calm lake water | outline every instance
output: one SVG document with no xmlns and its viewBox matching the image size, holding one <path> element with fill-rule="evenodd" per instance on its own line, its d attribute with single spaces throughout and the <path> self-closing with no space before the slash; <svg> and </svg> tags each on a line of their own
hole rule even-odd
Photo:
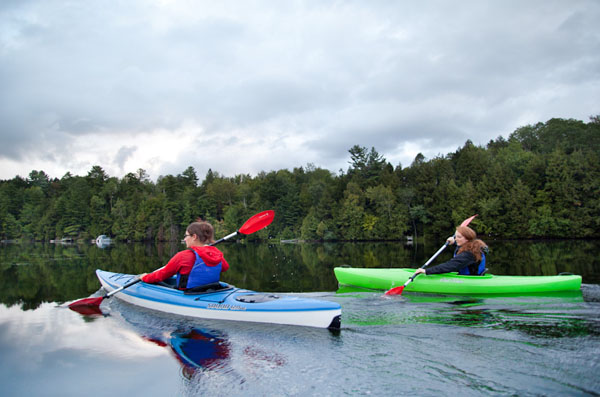
<svg viewBox="0 0 600 397">
<path fill-rule="evenodd" d="M 564 271 L 583 275 L 582 292 L 557 295 L 489 298 L 405 293 L 395 297 L 384 297 L 381 292 L 338 288 L 332 268 L 343 264 L 359 267 L 419 267 L 443 242 L 415 247 L 396 243 L 312 244 L 221 244 L 232 269 L 222 279 L 239 287 L 320 298 L 342 304 L 342 329 L 338 332 L 312 328 L 187 319 L 141 309 L 112 298 L 102 303 L 103 316 L 83 316 L 64 307 L 67 302 L 103 293 L 93 271 L 97 268 L 128 273 L 148 272 L 163 265 L 183 245 L 116 244 L 103 249 L 90 245 L 12 244 L 0 246 L 0 382 L 3 396 L 116 396 L 224 396 L 457 395 L 600 395 L 600 241 L 490 242 L 489 268 L 493 274 L 532 275 L 553 275 Z M 447 259 L 452 252 L 444 252 L 436 263 Z"/>
</svg>

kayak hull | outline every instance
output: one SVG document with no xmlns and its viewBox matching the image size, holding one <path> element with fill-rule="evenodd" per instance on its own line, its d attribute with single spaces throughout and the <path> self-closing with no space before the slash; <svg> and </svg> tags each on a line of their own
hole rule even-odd
<svg viewBox="0 0 600 397">
<path fill-rule="evenodd" d="M 581 275 L 533 276 L 503 276 L 487 274 L 482 276 L 465 276 L 454 273 L 446 273 L 434 275 L 420 275 L 405 287 L 404 291 L 446 294 L 470 294 L 477 295 L 500 294 L 522 294 L 567 291 L 579 290 L 581 286 Z M 339 284 L 374 289 L 386 290 L 403 285 L 414 273 L 416 269 L 402 268 L 390 268 L 386 269 L 374 268 L 357 268 L 335 267 L 334 272 Z"/>
<path fill-rule="evenodd" d="M 164 286 L 139 282 L 115 294 L 117 298 L 134 305 L 157 311 L 196 318 L 280 324 L 326 328 L 339 328 L 341 319 L 341 306 L 334 302 L 264 293 L 258 293 L 254 291 L 232 287 L 214 292 L 206 292 L 195 294 L 186 294 L 182 291 Z M 96 274 L 104 289 L 110 292 L 122 286 L 133 279 L 135 275 L 108 272 L 101 270 L 96 270 Z"/>
</svg>

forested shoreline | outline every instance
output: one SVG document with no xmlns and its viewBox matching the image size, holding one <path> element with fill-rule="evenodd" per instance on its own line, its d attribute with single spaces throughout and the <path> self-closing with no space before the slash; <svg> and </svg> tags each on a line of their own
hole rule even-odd
<svg viewBox="0 0 600 397">
<path fill-rule="evenodd" d="M 337 174 L 310 164 L 297 168 L 228 177 L 210 169 L 201 182 L 192 166 L 177 175 L 161 176 L 153 183 L 142 169 L 119 178 L 108 176 L 101 166 L 93 166 L 86 176 L 67 175 L 51 179 L 43 170 L 33 170 L 26 179 L 19 176 L 9 180 L 0 180 L 0 238 L 45 241 L 59 238 L 88 239 L 105 234 L 122 241 L 168 241 L 181 239 L 186 225 L 199 216 L 214 223 L 217 237 L 233 232 L 250 216 L 265 209 L 275 209 L 276 218 L 270 227 L 248 237 L 252 239 L 359 240 L 397 240 L 412 236 L 442 236 L 451 232 L 454 226 L 473 214 L 480 214 L 471 224 L 479 234 L 491 238 L 600 238 L 600 116 L 593 116 L 588 123 L 571 119 L 554 119 L 518 128 L 506 138 L 499 137 L 481 148 L 468 141 L 454 152 L 427 160 L 419 153 L 409 167 L 393 166 L 374 148 L 369 149 L 356 145 L 349 148 L 349 168 Z"/>
</svg>

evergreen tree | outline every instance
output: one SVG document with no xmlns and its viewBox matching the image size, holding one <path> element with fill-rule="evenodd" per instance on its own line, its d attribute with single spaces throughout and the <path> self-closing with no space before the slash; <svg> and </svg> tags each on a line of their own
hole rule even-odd
<svg viewBox="0 0 600 397">
<path fill-rule="evenodd" d="M 0 236 L 3 240 L 18 238 L 45 240 L 63 237 L 86 239 L 105 233 L 118 240 L 179 240 L 185 227 L 198 217 L 211 221 L 218 235 L 232 232 L 253 214 L 266 209 L 275 209 L 277 216 L 269 228 L 249 236 L 249 240 L 272 238 L 296 238 L 330 240 L 401 239 L 407 232 L 418 238 L 424 235 L 444 236 L 463 220 L 474 214 L 479 214 L 472 225 L 480 233 L 495 237 L 527 238 L 532 237 L 600 237 L 600 116 L 593 116 L 588 123 L 575 120 L 554 119 L 518 128 L 506 140 L 500 136 L 483 147 L 476 146 L 469 140 L 455 152 L 428 160 L 419 153 L 408 168 L 392 167 L 376 150 L 354 145 L 349 149 L 350 165 L 346 173 L 340 170 L 338 175 L 310 164 L 302 167 L 260 173 L 254 177 L 246 174 L 227 178 L 210 169 L 200 183 L 193 167 L 186 168 L 181 174 L 160 176 L 154 184 L 142 168 L 121 178 L 111 177 L 97 164 L 83 177 L 68 173 L 59 179 L 52 179 L 42 170 L 32 170 L 26 179 L 19 177 L 0 181 Z"/>
</svg>

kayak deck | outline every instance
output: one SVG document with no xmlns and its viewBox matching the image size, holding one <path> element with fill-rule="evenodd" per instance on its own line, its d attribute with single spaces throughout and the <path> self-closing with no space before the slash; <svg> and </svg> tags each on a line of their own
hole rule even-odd
<svg viewBox="0 0 600 397">
<path fill-rule="evenodd" d="M 419 275 L 404 289 L 407 291 L 448 294 L 474 294 L 478 295 L 495 294 L 514 294 L 548 292 L 580 290 L 581 284 L 581 276 L 575 275 L 540 276 L 505 276 L 488 274 L 481 276 L 465 276 L 454 273 L 431 275 Z M 336 267 L 334 272 L 339 284 L 374 289 L 386 290 L 403 285 L 414 273 L 417 269 L 403 268 L 358 268 Z"/>
<path fill-rule="evenodd" d="M 159 285 L 140 282 L 121 291 L 113 296 L 132 304 L 157 311 L 198 318 L 282 324 L 326 328 L 339 328 L 341 320 L 341 306 L 335 302 L 289 296 L 279 296 L 275 294 L 263 293 L 232 287 L 216 291 L 187 294 L 180 290 Z M 135 275 L 115 273 L 97 270 L 96 274 L 104 289 L 110 292 L 120 287 L 133 279 Z"/>
</svg>

